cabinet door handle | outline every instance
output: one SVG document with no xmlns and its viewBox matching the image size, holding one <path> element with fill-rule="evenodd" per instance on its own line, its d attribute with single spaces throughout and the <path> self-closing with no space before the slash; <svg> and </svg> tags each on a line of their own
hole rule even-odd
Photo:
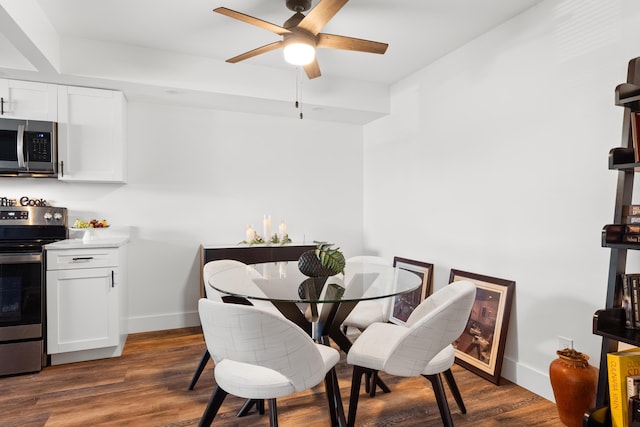
<svg viewBox="0 0 640 427">
<path fill-rule="evenodd" d="M 76 257 L 72 258 L 72 261 L 88 261 L 93 259 L 95 257 Z"/>
<path fill-rule="evenodd" d="M 114 271 L 113 269 L 111 272 L 112 285 L 111 283 L 113 289 L 115 286 Z"/>
<path fill-rule="evenodd" d="M 4 104 L 5 102 L 3 97 L 0 97 L 0 115 L 4 115 Z"/>
<path fill-rule="evenodd" d="M 60 164 L 60 176 L 63 177 L 64 177 L 64 161 L 61 161 Z"/>
</svg>

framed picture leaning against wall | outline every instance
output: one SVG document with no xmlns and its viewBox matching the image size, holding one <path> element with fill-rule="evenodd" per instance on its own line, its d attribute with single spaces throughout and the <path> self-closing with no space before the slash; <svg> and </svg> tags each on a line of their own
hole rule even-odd
<svg viewBox="0 0 640 427">
<path fill-rule="evenodd" d="M 500 381 L 500 377 L 512 302 L 515 285 L 514 281 L 503 279 L 452 269 L 450 275 L 449 283 L 461 280 L 467 280 L 473 282 L 476 286 L 476 297 L 465 329 L 461 335 L 453 344 L 455 348 L 456 363 L 498 385 Z"/>
<path fill-rule="evenodd" d="M 389 321 L 396 324 L 405 324 L 409 316 L 418 304 L 431 294 L 433 289 L 433 264 L 399 257 L 394 257 L 393 266 L 413 272 L 421 278 L 421 286 L 411 292 L 395 296 L 393 299 Z"/>
</svg>

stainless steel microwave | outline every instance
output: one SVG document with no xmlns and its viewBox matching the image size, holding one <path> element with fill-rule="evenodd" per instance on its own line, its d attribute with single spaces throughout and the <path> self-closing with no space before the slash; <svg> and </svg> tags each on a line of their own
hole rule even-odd
<svg viewBox="0 0 640 427">
<path fill-rule="evenodd" d="M 9 119 L 0 119 L 0 176 L 56 177 L 57 177 L 57 123 L 40 121 Z"/>
</svg>

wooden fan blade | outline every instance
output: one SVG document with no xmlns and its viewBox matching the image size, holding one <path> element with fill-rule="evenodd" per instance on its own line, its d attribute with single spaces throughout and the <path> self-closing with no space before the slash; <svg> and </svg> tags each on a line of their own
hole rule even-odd
<svg viewBox="0 0 640 427">
<path fill-rule="evenodd" d="M 281 47 L 284 41 L 277 41 L 249 51 L 242 54 L 226 60 L 226 62 L 231 63 L 236 63 L 256 56 L 277 49 Z"/>
<path fill-rule="evenodd" d="M 223 7 L 214 8 L 213 11 L 249 24 L 262 28 L 279 35 L 282 35 L 291 33 L 290 31 L 280 26 L 233 10 Z"/>
<path fill-rule="evenodd" d="M 388 44 L 384 43 L 367 40 L 344 36 L 321 33 L 317 35 L 317 42 L 316 46 L 319 48 L 329 48 L 363 52 L 370 53 L 384 54 L 388 48 Z"/>
<path fill-rule="evenodd" d="M 310 63 L 304 66 L 304 69 L 306 74 L 309 79 L 312 79 L 320 76 L 321 74 L 320 70 L 319 65 L 316 58 L 314 58 L 314 60 Z"/>
<path fill-rule="evenodd" d="M 321 0 L 306 16 L 297 26 L 312 33 L 313 35 L 317 35 L 320 31 L 347 2 L 349 0 Z"/>
</svg>

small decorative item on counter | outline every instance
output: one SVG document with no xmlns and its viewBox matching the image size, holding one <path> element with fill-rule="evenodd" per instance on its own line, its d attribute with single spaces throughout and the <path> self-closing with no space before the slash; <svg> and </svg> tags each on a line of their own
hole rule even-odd
<svg viewBox="0 0 640 427">
<path fill-rule="evenodd" d="M 549 368 L 549 375 L 560 419 L 563 424 L 569 427 L 582 427 L 584 413 L 589 409 L 595 407 L 598 376 L 598 369 L 588 363 L 588 356 L 573 349 L 567 348 L 556 351 L 558 358 L 552 361 Z"/>
<path fill-rule="evenodd" d="M 88 221 L 83 221 L 79 219 L 76 219 L 72 227 L 73 228 L 83 228 L 81 229 L 90 228 L 105 228 L 109 227 L 109 225 L 106 219 L 99 220 L 95 219 L 91 219 Z"/>
<path fill-rule="evenodd" d="M 316 249 L 304 252 L 300 257 L 298 261 L 298 268 L 303 274 L 309 277 L 322 277 L 333 276 L 339 273 L 344 273 L 345 263 L 345 259 L 343 254 L 339 248 L 332 248 L 332 243 L 313 241 L 317 245 Z"/>
</svg>

